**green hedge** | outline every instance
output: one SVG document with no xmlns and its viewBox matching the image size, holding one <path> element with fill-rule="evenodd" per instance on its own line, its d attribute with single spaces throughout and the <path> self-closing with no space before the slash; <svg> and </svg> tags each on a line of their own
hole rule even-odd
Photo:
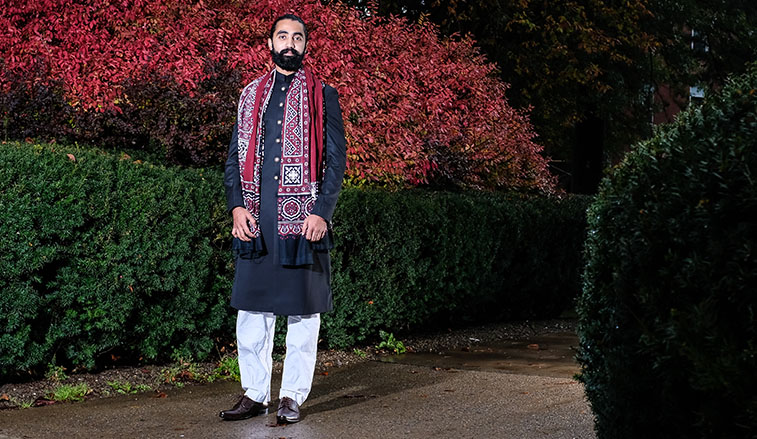
<svg viewBox="0 0 757 439">
<path fill-rule="evenodd" d="M 230 281 L 216 274 L 230 272 L 229 261 L 214 250 L 213 241 L 219 238 L 219 225 L 226 216 L 218 202 L 223 195 L 215 172 L 210 179 L 200 170 L 182 170 L 154 166 L 74 147 L 11 144 L 0 147 L 0 200 L 2 248 L 0 252 L 0 325 L 0 373 L 5 374 L 46 365 L 56 355 L 58 361 L 93 367 L 102 355 L 130 353 L 154 359 L 176 351 L 208 353 L 214 345 L 211 336 L 229 320 L 225 303 Z"/>
<path fill-rule="evenodd" d="M 512 319 L 554 317 L 570 307 L 580 288 L 581 253 L 585 234 L 585 214 L 588 198 L 572 197 L 561 200 L 542 198 L 522 198 L 488 193 L 437 193 L 418 190 L 398 194 L 375 190 L 369 191 L 346 190 L 341 195 L 335 218 L 336 250 L 332 253 L 335 311 L 324 316 L 323 325 L 331 343 L 338 346 L 349 345 L 375 335 L 379 329 L 408 330 L 429 326 L 436 327 Z"/>
<path fill-rule="evenodd" d="M 0 377 L 42 370 L 49 362 L 93 368 L 112 362 L 111 356 L 159 361 L 179 355 L 201 359 L 211 353 L 217 345 L 234 339 L 234 312 L 228 304 L 233 274 L 229 235 L 230 221 L 225 209 L 220 171 L 167 168 L 100 151 L 72 146 L 12 143 L 0 145 L 0 240 L 0 316 Z M 488 193 L 438 193 L 419 190 L 393 193 L 379 190 L 344 189 L 334 219 L 337 248 L 332 254 L 335 311 L 324 315 L 322 335 L 328 347 L 345 347 L 377 338 L 379 328 L 395 332 L 495 320 L 554 316 L 570 307 L 579 289 L 582 244 L 584 239 L 586 198 L 520 198 Z"/>
<path fill-rule="evenodd" d="M 720 95 L 679 116 L 675 123 L 661 128 L 651 140 L 637 146 L 603 183 L 596 201 L 590 208 L 584 292 L 579 303 L 580 358 L 586 391 L 596 417 L 598 438 L 756 438 L 757 432 L 757 173 L 757 69 L 750 74 L 730 81 Z"/>
</svg>

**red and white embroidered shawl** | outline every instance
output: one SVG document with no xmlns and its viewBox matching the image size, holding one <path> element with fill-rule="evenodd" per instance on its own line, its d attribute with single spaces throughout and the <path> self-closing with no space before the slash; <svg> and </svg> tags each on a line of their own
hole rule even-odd
<svg viewBox="0 0 757 439">
<path fill-rule="evenodd" d="M 318 187 L 323 175 L 323 83 L 307 69 L 301 68 L 296 73 L 287 91 L 282 129 L 281 165 L 278 192 L 278 234 L 281 239 L 301 237 L 304 219 L 311 213 L 318 193 Z M 238 141 L 239 163 L 243 196 L 245 206 L 255 219 L 256 225 L 252 230 L 254 238 L 260 237 L 259 227 L 261 170 L 264 152 L 263 116 L 270 99 L 276 72 L 275 70 L 258 78 L 244 88 L 238 107 Z"/>
</svg>

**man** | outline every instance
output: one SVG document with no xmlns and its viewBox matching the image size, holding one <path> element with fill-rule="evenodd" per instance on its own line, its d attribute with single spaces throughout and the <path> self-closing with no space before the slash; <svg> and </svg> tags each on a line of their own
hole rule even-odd
<svg viewBox="0 0 757 439">
<path fill-rule="evenodd" d="M 300 407 L 310 392 L 314 373 L 321 313 L 332 310 L 329 250 L 332 246 L 330 222 L 342 183 L 346 160 L 344 130 L 337 92 L 301 65 L 307 49 L 308 36 L 306 26 L 298 16 L 287 14 L 273 22 L 268 43 L 276 69 L 252 81 L 242 92 L 225 171 L 225 184 L 228 207 L 232 214 L 235 261 L 235 276 L 230 304 L 238 310 L 237 339 L 241 380 L 244 395 L 233 408 L 219 413 L 224 420 L 241 420 L 265 412 L 271 396 L 272 349 L 276 315 L 288 315 L 286 350 L 277 416 L 279 423 L 291 423 L 300 421 Z"/>
</svg>

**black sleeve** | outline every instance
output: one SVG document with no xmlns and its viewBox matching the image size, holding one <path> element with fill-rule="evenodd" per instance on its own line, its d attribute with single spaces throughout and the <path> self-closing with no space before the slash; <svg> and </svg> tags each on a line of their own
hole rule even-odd
<svg viewBox="0 0 757 439">
<path fill-rule="evenodd" d="M 233 129 L 231 142 L 230 143 L 228 157 L 225 166 L 224 183 L 227 202 L 227 211 L 230 211 L 239 206 L 244 206 L 241 187 L 241 180 L 239 171 L 238 150 L 238 134 L 237 125 L 235 122 Z"/>
<path fill-rule="evenodd" d="M 312 212 L 330 222 L 334 211 L 344 176 L 346 165 L 346 143 L 342 116 L 337 90 L 327 85 L 324 89 L 324 100 L 326 119 L 324 126 L 326 133 L 325 153 L 326 157 L 323 180 L 320 191 Z"/>
</svg>

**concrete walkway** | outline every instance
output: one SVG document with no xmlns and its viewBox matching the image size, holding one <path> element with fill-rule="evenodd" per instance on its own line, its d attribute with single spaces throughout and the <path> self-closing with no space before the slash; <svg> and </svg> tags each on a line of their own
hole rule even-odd
<svg viewBox="0 0 757 439">
<path fill-rule="evenodd" d="M 172 390 L 165 398 L 155 398 L 152 393 L 108 398 L 22 410 L 0 411 L 0 439 L 35 438 L 388 438 L 594 438 L 592 413 L 584 397 L 583 386 L 571 377 L 578 369 L 570 355 L 560 355 L 557 340 L 549 347 L 549 339 L 538 345 L 532 343 L 518 347 L 526 350 L 526 358 L 510 355 L 499 346 L 479 347 L 468 362 L 459 355 L 437 356 L 432 363 L 415 354 L 392 358 L 394 362 L 369 361 L 331 370 L 326 374 L 317 374 L 310 397 L 303 407 L 303 420 L 297 424 L 277 427 L 274 409 L 267 415 L 236 422 L 224 422 L 218 418 L 218 411 L 232 406 L 240 396 L 239 383 L 223 382 Z M 280 376 L 274 376 L 273 388 L 278 389 Z"/>
</svg>

